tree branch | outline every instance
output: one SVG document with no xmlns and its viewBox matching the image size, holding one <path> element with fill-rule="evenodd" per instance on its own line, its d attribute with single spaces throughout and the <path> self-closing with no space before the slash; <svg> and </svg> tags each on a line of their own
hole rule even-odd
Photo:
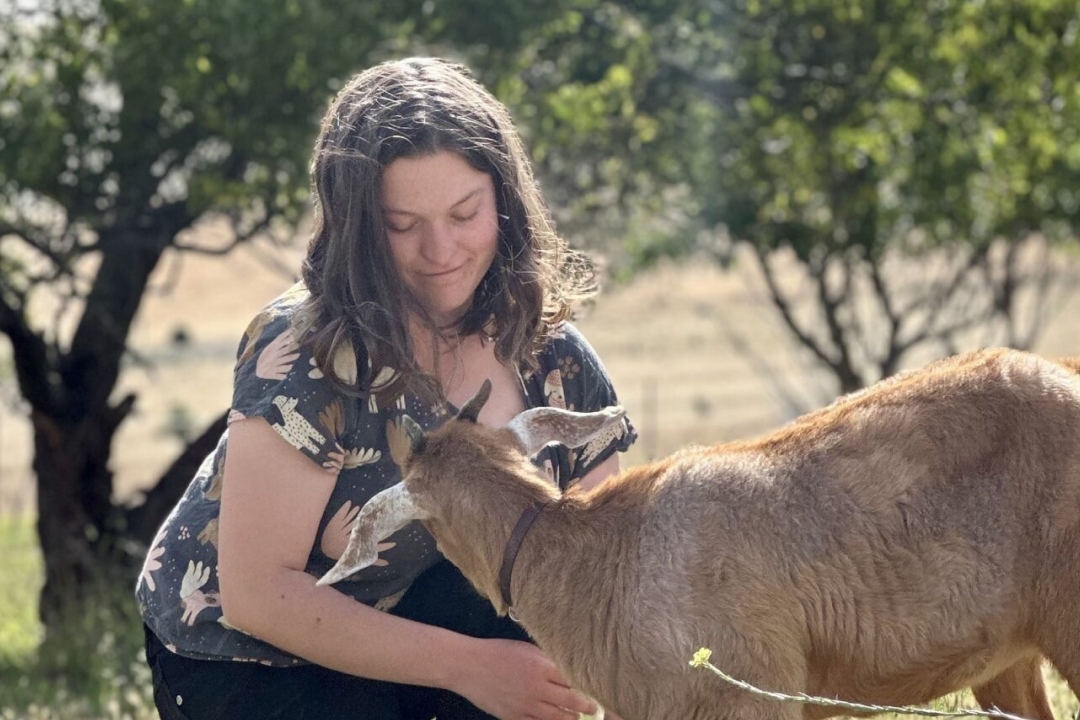
<svg viewBox="0 0 1080 720">
<path fill-rule="evenodd" d="M 768 261 L 768 252 L 754 243 L 749 243 L 757 258 L 760 266 L 773 303 L 780 313 L 784 322 L 795 336 L 797 340 L 825 365 L 836 373 L 837 369 L 834 361 L 813 337 L 804 331 L 795 319 L 789 302 L 780 288 L 771 266 Z"/>
<path fill-rule="evenodd" d="M 0 292 L 0 332 L 8 336 L 12 346 L 16 375 L 21 394 L 35 411 L 47 414 L 54 414 L 60 403 L 56 388 L 50 381 L 50 375 L 55 369 L 50 358 L 49 347 L 42 336 L 34 332 L 30 327 L 21 309 L 12 305 L 4 295 Z"/>
<path fill-rule="evenodd" d="M 882 377 L 887 377 L 895 372 L 902 354 L 897 339 L 899 334 L 902 318 L 895 310 L 894 303 L 882 271 L 880 255 L 871 254 L 867 259 L 871 284 L 878 299 L 887 321 L 887 339 L 885 355 L 880 361 L 880 366 Z"/>
<path fill-rule="evenodd" d="M 830 338 L 839 357 L 831 365 L 841 384 L 841 392 L 848 392 L 862 387 L 865 383 L 858 375 L 852 363 L 849 349 L 847 343 L 848 338 L 840 321 L 839 312 L 844 303 L 849 300 L 849 277 L 845 278 L 845 288 L 838 298 L 833 298 L 829 292 L 827 278 L 829 266 L 829 260 L 831 256 L 827 255 L 816 270 L 811 266 L 811 276 L 815 279 L 818 292 L 818 299 L 821 305 Z"/>
<path fill-rule="evenodd" d="M 257 222 L 248 230 L 241 232 L 237 229 L 238 219 L 230 217 L 233 237 L 229 243 L 220 247 L 208 247 L 195 244 L 182 243 L 178 238 L 172 242 L 172 246 L 182 252 L 213 256 L 224 256 L 231 252 L 238 246 L 250 241 L 253 237 L 266 231 L 270 226 L 273 216 L 269 213 Z"/>
<path fill-rule="evenodd" d="M 213 451 L 226 428 L 228 412 L 224 412 L 213 421 L 202 434 L 186 447 L 153 487 L 147 492 L 143 503 L 125 511 L 126 524 L 131 537 L 147 546 L 151 544 L 155 532 L 170 510 L 180 499 L 206 457 Z"/>
<path fill-rule="evenodd" d="M 941 317 L 945 309 L 958 294 L 965 280 L 985 263 L 986 252 L 983 248 L 971 253 L 952 274 L 943 287 L 939 285 L 936 292 L 934 286 L 901 312 L 904 317 L 914 317 L 917 311 L 925 308 L 927 316 L 920 329 L 914 331 L 896 345 L 898 355 L 902 355 L 919 344 L 934 336 L 945 337 L 970 328 L 973 321 L 964 320 L 948 324 L 942 324 Z M 985 321 L 987 316 L 981 314 L 973 323 Z"/>
</svg>

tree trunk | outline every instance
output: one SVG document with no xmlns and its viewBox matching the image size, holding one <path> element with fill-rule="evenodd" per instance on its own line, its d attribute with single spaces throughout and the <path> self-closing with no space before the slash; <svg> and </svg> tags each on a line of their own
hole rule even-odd
<svg viewBox="0 0 1080 720">
<path fill-rule="evenodd" d="M 102 509 L 97 498 L 102 487 L 111 488 L 113 476 L 107 466 L 112 439 L 120 422 L 130 410 L 135 398 L 129 397 L 115 407 L 105 407 L 95 414 L 74 420 L 49 416 L 36 410 L 31 415 L 35 442 L 34 469 L 37 480 L 38 532 L 45 568 L 45 581 L 40 598 L 39 615 L 46 629 L 59 627 L 74 605 L 99 576 L 100 563 L 117 547 L 114 517 L 110 509 Z"/>
<path fill-rule="evenodd" d="M 100 237 L 101 262 L 69 350 L 53 359 L 49 369 L 22 363 L 17 366 L 22 385 L 43 384 L 49 389 L 33 407 L 32 417 L 35 439 L 34 468 L 38 487 L 39 535 L 45 564 L 45 582 L 40 599 L 40 616 L 47 630 L 62 627 L 64 617 L 95 580 L 105 581 L 99 571 L 120 563 L 122 519 L 112 497 L 113 479 L 109 464 L 114 434 L 135 403 L 133 394 L 114 405 L 109 402 L 118 378 L 130 328 L 136 314 L 149 277 L 173 233 L 128 233 Z"/>
</svg>

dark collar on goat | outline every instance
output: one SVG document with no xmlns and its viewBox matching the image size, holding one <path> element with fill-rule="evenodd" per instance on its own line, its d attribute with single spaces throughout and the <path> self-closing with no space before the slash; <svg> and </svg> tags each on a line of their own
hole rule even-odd
<svg viewBox="0 0 1080 720">
<path fill-rule="evenodd" d="M 516 558 L 523 541 L 534 521 L 550 501 L 543 501 L 532 504 L 523 511 L 514 527 L 505 549 L 499 575 L 499 582 L 502 600 L 507 607 L 512 619 L 516 620 L 512 612 L 511 579 Z"/>
</svg>

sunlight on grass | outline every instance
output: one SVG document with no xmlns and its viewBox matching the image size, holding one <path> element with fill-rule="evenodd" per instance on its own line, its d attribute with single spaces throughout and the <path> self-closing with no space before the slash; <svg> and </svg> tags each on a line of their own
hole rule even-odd
<svg viewBox="0 0 1080 720">
<path fill-rule="evenodd" d="M 1070 720 L 1075 717 L 1079 706 L 1076 698 L 1059 674 L 1047 663 L 1043 668 L 1043 672 L 1050 704 L 1055 716 L 1059 720 Z M 970 691 L 963 691 L 943 698 L 930 705 L 936 709 L 954 711 L 964 709 L 970 709 L 979 707 Z M 884 720 L 925 720 L 915 715 L 886 714 L 878 716 Z"/>
<path fill-rule="evenodd" d="M 1048 664 L 1043 665 L 1043 674 L 1050 703 L 1055 716 L 1059 720 L 1072 720 L 1080 709 L 1080 705 L 1068 686 L 1058 673 Z M 932 704 L 934 708 L 944 710 L 955 710 L 975 708 L 979 707 L 970 691 L 963 691 L 943 698 Z M 924 720 L 914 715 L 885 714 L 878 717 L 884 720 Z"/>
<path fill-rule="evenodd" d="M 34 651 L 41 639 L 41 628 L 37 619 L 36 604 L 41 585 L 41 559 L 32 519 L 26 516 L 7 516 L 0 514 L 0 664 L 26 657 Z"/>
<path fill-rule="evenodd" d="M 1080 701 L 1072 692 L 1061 676 L 1050 665 L 1044 665 L 1043 672 L 1051 705 L 1056 717 L 1062 720 L 1070 720 L 1077 717 L 1080 712 Z"/>
<path fill-rule="evenodd" d="M 37 617 L 37 599 L 43 582 L 41 557 L 32 518 L 0 514 L 0 720 L 158 720 L 150 698 L 149 668 L 143 662 L 141 628 L 127 577 L 111 583 L 103 581 L 101 591 L 88 593 L 93 599 L 81 603 L 76 621 L 55 635 L 62 639 L 42 644 L 43 632 Z"/>
</svg>

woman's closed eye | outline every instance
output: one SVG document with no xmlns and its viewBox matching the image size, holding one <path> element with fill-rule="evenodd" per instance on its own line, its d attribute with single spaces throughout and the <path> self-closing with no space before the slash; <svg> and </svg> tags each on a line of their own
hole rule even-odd
<svg viewBox="0 0 1080 720">
<path fill-rule="evenodd" d="M 410 231 L 417 227 L 418 223 L 411 223 L 403 225 L 387 222 L 385 224 L 388 230 L 395 233 L 405 233 Z"/>
<path fill-rule="evenodd" d="M 467 214 L 456 214 L 451 216 L 451 219 L 455 222 L 461 224 L 466 223 L 476 218 L 479 212 L 478 207 Z"/>
<path fill-rule="evenodd" d="M 399 234 L 407 233 L 415 229 L 420 225 L 420 221 L 407 222 L 403 223 L 390 221 L 388 218 L 383 221 L 388 231 Z M 458 214 L 452 214 L 450 217 L 451 222 L 458 225 L 466 224 L 477 218 L 479 214 L 479 207 L 468 213 Z"/>
</svg>

